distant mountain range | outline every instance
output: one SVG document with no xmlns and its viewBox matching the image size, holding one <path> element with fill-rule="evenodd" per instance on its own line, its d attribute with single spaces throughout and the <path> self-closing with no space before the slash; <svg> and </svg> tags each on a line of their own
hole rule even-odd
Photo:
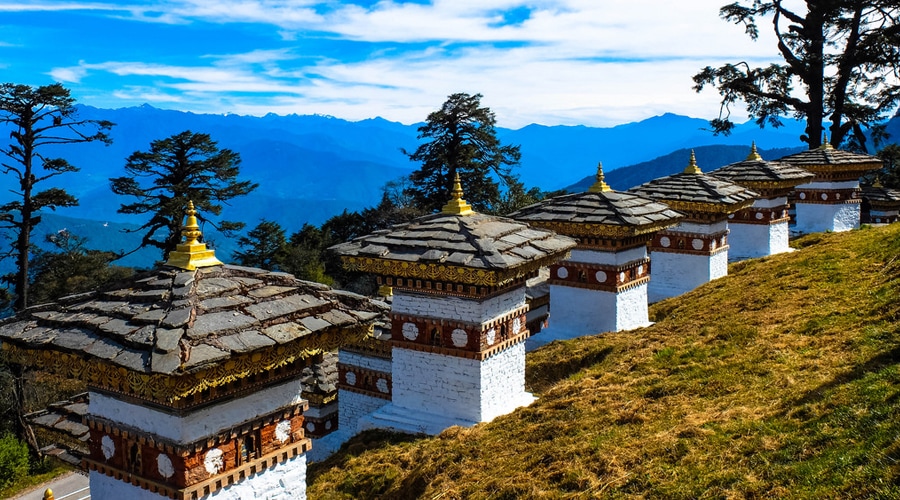
<svg viewBox="0 0 900 500">
<path fill-rule="evenodd" d="M 614 170 L 605 175 L 605 181 L 615 190 L 626 190 L 649 181 L 683 171 L 689 162 L 691 150 L 695 152 L 698 165 L 704 172 L 709 172 L 719 167 L 746 159 L 750 150 L 749 146 L 702 146 L 695 148 L 684 148 L 646 162 Z M 803 146 L 792 148 L 758 149 L 758 153 L 766 160 L 771 161 L 807 149 Z M 596 181 L 596 174 L 585 177 L 578 182 L 564 188 L 570 192 L 581 192 L 586 190 Z"/>
<path fill-rule="evenodd" d="M 221 147 L 237 151 L 242 157 L 241 175 L 261 185 L 253 194 L 233 200 L 221 216 L 226 219 L 243 221 L 252 229 L 262 218 L 279 222 L 290 234 L 306 223 L 318 224 L 344 210 L 359 210 L 379 203 L 384 183 L 410 174 L 418 165 L 410 162 L 400 149 L 413 150 L 418 144 L 418 124 L 406 125 L 377 118 L 355 122 L 319 115 L 260 116 L 210 115 L 158 109 L 148 105 L 112 110 L 79 105 L 80 118 L 114 121 L 112 145 L 88 144 L 64 146 L 52 153 L 66 158 L 82 172 L 58 176 L 58 183 L 80 199 L 80 205 L 45 217 L 43 232 L 60 230 L 60 225 L 76 226 L 75 219 L 82 219 L 91 245 L 101 249 L 128 249 L 128 245 L 89 229 L 92 221 L 100 223 L 104 233 L 119 224 L 139 226 L 145 219 L 116 213 L 121 203 L 133 201 L 111 193 L 108 178 L 124 175 L 125 158 L 135 151 L 147 151 L 152 140 L 162 139 L 185 130 L 208 133 Z M 775 149 L 803 147 L 798 138 L 803 131 L 803 123 L 787 119 L 784 127 L 760 129 L 753 123 L 740 124 L 731 136 L 715 136 L 706 130 L 707 121 L 668 113 L 638 122 L 607 128 L 531 125 L 517 130 L 497 129 L 502 143 L 521 145 L 522 161 L 517 171 L 525 185 L 550 190 L 584 185 L 578 179 L 593 178 L 598 160 L 602 162 L 615 188 L 645 181 L 670 168 L 661 166 L 672 152 L 671 165 L 685 166 L 687 158 L 683 151 L 696 147 L 701 167 L 709 170 L 746 156 L 747 147 L 753 140 L 765 152 Z M 17 188 L 10 175 L 0 179 L 0 202 L 9 198 L 8 192 Z M 215 236 L 223 253 L 234 245 Z M 900 123 L 891 123 L 895 136 L 900 136 Z M 9 134 L 0 128 L 0 138 Z"/>
</svg>

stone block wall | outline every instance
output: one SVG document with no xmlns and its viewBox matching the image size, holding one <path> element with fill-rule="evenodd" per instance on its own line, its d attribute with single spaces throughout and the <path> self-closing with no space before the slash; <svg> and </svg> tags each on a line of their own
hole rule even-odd
<svg viewBox="0 0 900 500">
<path fill-rule="evenodd" d="M 481 301 L 448 296 L 430 296 L 398 291 L 394 292 L 391 314 L 398 314 L 429 317 L 477 323 L 485 323 L 526 305 L 524 290 L 518 288 L 515 290 Z"/>
<path fill-rule="evenodd" d="M 528 397 L 524 389 L 524 343 L 520 342 L 483 361 L 398 348 L 393 350 L 393 404 L 398 407 L 426 413 L 432 413 L 470 423 L 486 421 L 520 406 L 523 399 Z"/>
</svg>

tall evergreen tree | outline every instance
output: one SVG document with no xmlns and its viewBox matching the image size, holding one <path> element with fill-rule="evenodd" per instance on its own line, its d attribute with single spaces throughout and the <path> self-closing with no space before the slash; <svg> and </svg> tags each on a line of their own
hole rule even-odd
<svg viewBox="0 0 900 500">
<path fill-rule="evenodd" d="M 283 270 L 287 247 L 287 242 L 285 231 L 277 222 L 262 220 L 257 226 L 248 232 L 247 236 L 243 236 L 238 239 L 238 245 L 242 249 L 234 253 L 235 261 L 244 266 L 280 271 Z"/>
<path fill-rule="evenodd" d="M 46 240 L 53 246 L 53 250 L 36 249 L 32 267 L 31 286 L 31 295 L 34 303 L 39 304 L 53 301 L 65 296 L 94 290 L 108 283 L 129 277 L 133 274 L 133 269 L 110 264 L 118 257 L 114 252 L 95 250 L 87 248 L 87 239 L 63 230 L 54 234 L 47 235 Z"/>
<path fill-rule="evenodd" d="M 508 186 L 514 179 L 511 173 L 512 167 L 518 165 L 521 155 L 519 146 L 502 145 L 496 135 L 494 114 L 489 108 L 481 106 L 481 94 L 456 93 L 449 96 L 440 109 L 429 114 L 424 125 L 418 128 L 418 139 L 427 139 L 413 153 L 403 150 L 412 161 L 421 162 L 421 167 L 410 175 L 412 186 L 406 189 L 417 207 L 429 212 L 438 211 L 449 198 L 455 174 L 459 174 L 467 201 L 478 211 L 489 211 L 501 198 L 500 182 Z"/>
<path fill-rule="evenodd" d="M 0 205 L 0 226 L 12 230 L 16 240 L 11 252 L 16 261 L 16 271 L 13 277 L 14 309 L 21 310 L 29 304 L 29 266 L 32 230 L 41 220 L 40 211 L 77 205 L 77 199 L 62 188 L 51 187 L 38 191 L 39 185 L 43 186 L 56 176 L 80 170 L 63 159 L 48 156 L 47 149 L 61 145 L 101 141 L 107 144 L 111 142 L 106 132 L 114 125 L 107 121 L 79 119 L 74 99 L 66 88 L 58 83 L 35 88 L 27 85 L 5 83 L 0 86 L 0 123 L 10 129 L 8 146 L 0 146 L 0 153 L 4 157 L 0 162 L 4 175 L 13 175 L 18 183 L 19 190 L 13 192 L 16 200 Z"/>
<path fill-rule="evenodd" d="M 829 129 L 832 145 L 841 145 L 847 138 L 851 146 L 865 150 L 866 128 L 871 129 L 877 140 L 883 130 L 879 125 L 896 106 L 900 97 L 897 69 L 900 64 L 900 6 L 895 0 L 841 0 L 794 2 L 783 0 L 744 0 L 721 7 L 720 14 L 725 20 L 744 26 L 747 34 L 756 41 L 759 33 L 758 20 L 769 17 L 783 63 L 754 68 L 747 62 L 705 68 L 693 78 L 698 92 L 708 85 L 716 87 L 722 97 L 719 117 L 710 123 L 716 132 L 728 133 L 734 126 L 730 119 L 730 106 L 741 100 L 759 125 L 780 126 L 782 116 L 791 115 L 807 120 L 806 133 L 800 138 L 812 148 L 821 145 L 826 120 L 832 122 Z M 794 8 L 803 5 L 805 11 Z"/>
<path fill-rule="evenodd" d="M 199 211 L 199 217 L 221 214 L 222 204 L 237 196 L 246 195 L 259 186 L 249 181 L 238 181 L 240 161 L 239 154 L 228 149 L 219 149 L 216 142 L 207 134 L 185 131 L 165 139 L 152 141 L 149 152 L 136 151 L 127 158 L 125 168 L 127 176 L 110 179 L 112 191 L 117 194 L 136 197 L 138 201 L 128 204 L 122 204 L 117 212 L 127 214 L 151 214 L 151 219 L 135 231 L 144 231 L 141 247 L 151 246 L 162 249 L 164 260 L 180 241 L 180 228 L 187 202 L 191 200 Z M 219 221 L 216 227 L 227 234 L 244 228 L 243 222 Z"/>
</svg>

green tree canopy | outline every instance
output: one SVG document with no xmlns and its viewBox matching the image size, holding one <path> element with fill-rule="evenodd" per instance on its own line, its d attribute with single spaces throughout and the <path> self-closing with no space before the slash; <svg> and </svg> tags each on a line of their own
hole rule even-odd
<svg viewBox="0 0 900 500">
<path fill-rule="evenodd" d="M 879 125 L 897 105 L 900 94 L 897 69 L 900 64 L 900 5 L 894 0 L 839 0 L 797 2 L 744 0 L 721 7 L 720 14 L 726 20 L 744 26 L 747 34 L 756 41 L 759 34 L 758 21 L 767 18 L 777 39 L 777 49 L 784 62 L 756 68 L 745 62 L 727 64 L 717 68 L 707 67 L 694 76 L 695 90 L 699 92 L 707 85 L 716 87 L 722 97 L 719 117 L 710 122 L 715 132 L 727 133 L 735 126 L 730 120 L 731 105 L 744 101 L 750 114 L 759 125 L 780 126 L 782 116 L 791 115 L 807 121 L 806 133 L 800 138 L 812 148 L 821 145 L 826 122 L 830 122 L 831 143 L 838 146 L 847 139 L 851 146 L 865 150 L 866 129 L 872 129 L 877 140 L 883 130 Z M 792 9 L 804 5 L 805 11 Z"/>
<path fill-rule="evenodd" d="M 91 291 L 109 283 L 132 276 L 133 272 L 132 268 L 110 265 L 118 256 L 114 253 L 87 248 L 87 239 L 64 230 L 54 233 L 46 236 L 47 242 L 53 246 L 54 250 L 35 250 L 31 281 L 32 299 L 35 304 L 51 302 L 65 296 Z"/>
<path fill-rule="evenodd" d="M 418 128 L 418 139 L 427 139 L 413 153 L 403 150 L 412 161 L 421 162 L 421 167 L 410 175 L 411 186 L 406 190 L 416 207 L 429 212 L 437 211 L 449 200 L 454 176 L 459 173 L 466 200 L 478 211 L 489 211 L 501 198 L 501 182 L 507 186 L 516 179 L 511 172 L 513 167 L 518 165 L 521 156 L 519 146 L 502 145 L 496 135 L 494 114 L 489 108 L 480 106 L 481 94 L 456 93 L 449 96 L 440 109 L 429 114 L 424 125 Z"/>
<path fill-rule="evenodd" d="M 141 247 L 152 246 L 162 250 L 164 260 L 180 241 L 180 230 L 187 201 L 192 201 L 199 212 L 198 217 L 205 221 L 205 215 L 221 215 L 222 205 L 237 196 L 246 195 L 259 186 L 249 181 L 238 181 L 240 161 L 239 154 L 228 149 L 219 149 L 216 142 L 207 134 L 185 131 L 165 139 L 152 141 L 149 152 L 136 151 L 127 158 L 125 168 L 127 176 L 110 179 L 112 191 L 117 194 L 136 197 L 138 201 L 128 204 L 122 204 L 117 212 L 127 214 L 150 214 L 151 218 L 137 230 L 144 232 Z M 242 228 L 244 223 L 229 221 L 219 221 L 216 226 L 220 230 L 229 234 Z"/>
<path fill-rule="evenodd" d="M 13 201 L 0 205 L 0 227 L 11 229 L 15 236 L 15 243 L 8 255 L 15 257 L 17 266 L 13 279 L 15 300 L 13 309 L 20 310 L 29 304 L 29 265 L 31 246 L 31 233 L 41 219 L 40 211 L 77 205 L 77 199 L 62 188 L 54 187 L 38 190 L 38 185 L 44 185 L 57 176 L 80 170 L 64 159 L 48 156 L 47 149 L 60 145 L 100 141 L 108 144 L 110 140 L 106 132 L 113 126 L 112 122 L 80 119 L 69 90 L 58 83 L 35 88 L 27 85 L 0 83 L 0 123 L 8 127 L 10 141 L 6 146 L 0 145 L 0 167 L 6 176 L 12 175 L 18 184 L 18 190 L 13 191 Z"/>
<path fill-rule="evenodd" d="M 247 235 L 238 238 L 238 244 L 241 249 L 234 254 L 235 261 L 244 266 L 280 271 L 283 270 L 287 247 L 287 242 L 285 231 L 277 222 L 262 220 L 256 227 L 249 231 Z"/>
</svg>

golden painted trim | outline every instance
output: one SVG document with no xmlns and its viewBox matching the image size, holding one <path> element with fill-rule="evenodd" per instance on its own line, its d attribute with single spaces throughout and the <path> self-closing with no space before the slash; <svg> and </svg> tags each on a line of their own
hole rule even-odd
<svg viewBox="0 0 900 500">
<path fill-rule="evenodd" d="M 540 259 L 524 263 L 513 268 L 499 270 L 477 269 L 463 266 L 429 263 L 420 263 L 381 258 L 349 256 L 340 256 L 346 270 L 387 276 L 474 285 L 499 287 L 519 279 L 525 278 L 531 273 L 549 264 L 569 257 L 569 250 L 564 253 L 552 254 Z"/>
<path fill-rule="evenodd" d="M 592 238 L 605 238 L 622 239 L 650 234 L 676 225 L 683 218 L 679 217 L 665 221 L 639 226 L 627 226 L 607 225 L 595 223 L 547 221 L 537 221 L 523 220 L 532 226 L 550 230 L 567 236 L 579 238 L 587 237 Z"/>
<path fill-rule="evenodd" d="M 752 206 L 756 199 L 752 198 L 742 202 L 733 204 L 710 203 L 682 201 L 678 200 L 661 199 L 659 200 L 669 205 L 672 209 L 684 212 L 692 212 L 714 214 L 728 214 Z"/>
<path fill-rule="evenodd" d="M 325 333 L 311 334 L 287 344 L 283 344 L 232 357 L 218 364 L 186 374 L 165 374 L 136 372 L 100 359 L 71 353 L 51 350 L 43 346 L 33 349 L 18 346 L 7 340 L 1 345 L 9 362 L 33 367 L 66 377 L 82 380 L 89 385 L 109 392 L 123 394 L 169 407 L 182 400 L 211 388 L 223 386 L 255 374 L 262 373 L 320 354 L 331 351 L 368 333 L 372 325 L 359 325 L 352 328 L 333 328 Z"/>
</svg>

